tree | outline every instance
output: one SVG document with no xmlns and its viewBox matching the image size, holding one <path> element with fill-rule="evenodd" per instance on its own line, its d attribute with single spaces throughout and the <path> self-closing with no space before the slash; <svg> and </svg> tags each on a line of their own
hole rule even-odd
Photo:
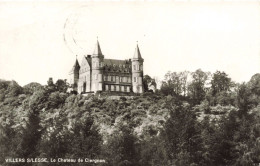
<svg viewBox="0 0 260 166">
<path fill-rule="evenodd" d="M 256 73 L 258 74 L 253 75 L 248 83 L 248 86 L 252 93 L 257 94 L 259 97 L 260 95 L 260 73 Z"/>
<path fill-rule="evenodd" d="M 227 74 L 224 72 L 216 71 L 213 75 L 211 82 L 211 87 L 213 95 L 214 97 L 217 93 L 221 92 L 225 92 L 230 91 L 230 89 L 232 86 L 231 78 L 229 78 Z"/>
<path fill-rule="evenodd" d="M 188 76 L 190 72 L 186 71 L 182 71 L 184 72 L 180 72 L 179 76 L 180 74 L 180 81 L 182 85 L 182 90 L 183 96 L 186 96 L 187 90 L 187 85 L 188 81 L 187 83 Z"/>
<path fill-rule="evenodd" d="M 260 104 L 260 73 L 256 73 L 258 74 L 253 75 L 250 80 L 247 84 L 249 91 L 250 89 L 250 94 L 249 99 L 252 105 L 256 106 Z"/>
<path fill-rule="evenodd" d="M 60 92 L 62 92 L 66 93 L 69 86 L 69 84 L 65 81 L 67 80 L 58 79 L 55 84 L 56 89 Z"/>
<path fill-rule="evenodd" d="M 152 78 L 148 75 L 144 75 L 143 82 L 144 87 L 144 91 L 147 92 L 149 91 L 149 87 L 151 86 L 155 86 L 156 88 L 156 84 L 155 79 Z"/>
<path fill-rule="evenodd" d="M 18 134 L 16 132 L 13 126 L 15 125 L 13 114 L 13 112 L 12 112 L 6 117 L 2 116 L 0 120 L 0 155 L 0 165 L 7 165 L 7 163 L 3 162 L 6 160 L 4 159 L 10 157 L 15 157 L 16 155 L 16 149 L 18 144 L 17 137 Z"/>
<path fill-rule="evenodd" d="M 136 166 L 138 165 L 139 157 L 137 143 L 137 138 L 133 133 L 133 129 L 127 125 L 123 125 L 119 127 L 119 131 L 115 132 L 108 140 L 106 148 L 106 154 L 104 154 L 108 157 L 107 162 L 108 160 L 108 165 L 112 165 L 112 166 L 116 165 L 121 166 Z"/>
<path fill-rule="evenodd" d="M 242 115 L 246 115 L 248 112 L 251 106 L 250 107 L 249 95 L 250 97 L 250 92 L 246 84 L 244 83 L 242 84 L 238 87 L 237 98 L 237 107 L 238 107 L 241 114 Z"/>
<path fill-rule="evenodd" d="M 97 126 L 94 125 L 94 119 L 91 117 L 87 117 L 83 122 L 79 121 L 74 124 L 72 129 L 71 138 L 72 140 L 70 144 L 70 149 L 69 154 L 66 154 L 69 156 L 73 158 L 85 156 L 87 158 L 93 159 L 98 158 L 98 157 L 101 153 L 102 138 L 98 131 Z"/>
<path fill-rule="evenodd" d="M 46 86 L 48 90 L 48 91 L 52 92 L 56 90 L 55 86 L 53 82 L 53 78 L 50 77 L 48 81 L 47 82 L 47 86 Z"/>
<path fill-rule="evenodd" d="M 206 88 L 205 86 L 208 79 L 210 75 L 210 73 L 208 72 L 204 72 L 200 69 L 199 69 L 194 72 L 191 73 L 192 79 L 191 83 L 188 86 L 188 96 L 191 98 L 192 102 L 193 105 L 198 104 L 200 104 L 201 101 L 204 100 L 206 93 Z"/>
<path fill-rule="evenodd" d="M 34 109 L 31 109 L 28 114 L 28 121 L 25 128 L 23 129 L 21 137 L 21 142 L 19 147 L 18 148 L 18 155 L 25 158 L 30 157 L 34 157 L 38 155 L 38 151 L 37 147 L 39 142 L 41 138 L 42 129 L 40 125 L 40 122 L 39 111 Z"/>
<path fill-rule="evenodd" d="M 56 109 L 53 113 L 49 113 L 47 114 L 48 118 L 44 119 L 44 133 L 43 133 L 41 142 L 39 147 L 40 149 L 40 157 L 54 158 L 59 157 L 64 157 L 69 150 L 69 145 L 71 144 L 70 140 L 70 131 L 69 131 L 67 126 L 65 125 L 67 121 L 67 118 L 61 109 Z"/>
<path fill-rule="evenodd" d="M 179 96 L 183 95 L 184 96 L 186 95 L 187 83 L 188 72 L 187 71 L 176 73 L 178 72 L 170 72 L 170 71 L 165 74 L 165 77 L 163 83 L 162 81 L 161 92 L 164 93 L 166 95 Z"/>
<path fill-rule="evenodd" d="M 163 136 L 165 143 L 165 147 L 167 151 L 170 161 L 171 159 L 171 164 L 178 166 L 185 165 L 199 165 L 201 161 L 200 148 L 201 141 L 200 137 L 200 133 L 198 129 L 198 123 L 196 119 L 196 115 L 191 111 L 189 107 L 185 107 L 180 103 L 174 103 L 173 104 L 171 100 L 168 104 L 170 111 L 170 118 L 166 121 L 163 132 Z"/>
<path fill-rule="evenodd" d="M 28 84 L 24 86 L 23 87 L 24 93 L 27 94 L 33 94 L 33 93 L 41 88 L 43 88 L 41 84 L 34 82 Z"/>
</svg>

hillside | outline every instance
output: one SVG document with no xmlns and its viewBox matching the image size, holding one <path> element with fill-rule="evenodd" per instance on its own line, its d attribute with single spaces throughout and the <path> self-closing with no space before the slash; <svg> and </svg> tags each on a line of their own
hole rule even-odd
<svg viewBox="0 0 260 166">
<path fill-rule="evenodd" d="M 34 158 L 38 157 L 55 158 L 77 158 L 104 159 L 106 163 L 84 163 L 91 165 L 178 165 L 257 165 L 260 161 L 260 76 L 256 73 L 248 83 L 237 85 L 227 92 L 224 88 L 215 92 L 213 88 L 207 91 L 198 103 L 198 97 L 192 99 L 191 92 L 187 95 L 169 94 L 172 90 L 178 92 L 171 83 L 165 82 L 158 93 L 146 93 L 129 98 L 122 96 L 115 99 L 108 95 L 90 95 L 86 96 L 66 93 L 67 83 L 59 79 L 55 84 L 51 82 L 44 86 L 37 83 L 31 83 L 23 87 L 19 86 L 15 81 L 0 80 L 0 137 L 1 165 L 47 165 L 39 162 L 33 163 L 9 163 L 4 160 L 8 158 Z M 83 163 L 66 163 L 66 165 L 79 165 Z M 53 165 L 65 165 L 57 162 Z"/>
</svg>

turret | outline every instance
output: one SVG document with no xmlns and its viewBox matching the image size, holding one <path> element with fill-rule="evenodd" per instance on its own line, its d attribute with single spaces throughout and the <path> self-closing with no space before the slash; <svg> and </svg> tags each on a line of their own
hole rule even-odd
<svg viewBox="0 0 260 166">
<path fill-rule="evenodd" d="M 94 51 L 94 52 L 92 56 L 92 91 L 96 92 L 98 91 L 102 91 L 103 89 L 103 74 L 102 65 L 103 67 L 104 54 L 103 56 L 98 40 Z"/>
<path fill-rule="evenodd" d="M 132 59 L 132 80 L 133 92 L 136 93 L 142 93 L 144 92 L 143 83 L 143 64 L 144 60 L 141 56 L 140 51 L 138 45 L 138 43 L 135 50 L 134 57 Z"/>
<path fill-rule="evenodd" d="M 79 73 L 80 67 L 78 60 L 77 59 L 77 57 L 74 65 L 72 69 L 69 74 L 70 74 L 70 80 L 69 80 L 72 87 L 74 91 L 77 91 L 79 77 Z"/>
</svg>

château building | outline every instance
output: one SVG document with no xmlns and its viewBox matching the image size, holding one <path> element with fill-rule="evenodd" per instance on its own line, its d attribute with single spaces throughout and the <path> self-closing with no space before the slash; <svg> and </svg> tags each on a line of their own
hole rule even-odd
<svg viewBox="0 0 260 166">
<path fill-rule="evenodd" d="M 91 55 L 84 56 L 82 60 L 80 66 L 77 59 L 70 73 L 70 83 L 72 86 L 73 90 L 79 93 L 95 93 L 99 91 L 109 91 L 126 92 L 143 93 L 144 90 L 143 85 L 143 64 L 144 60 L 141 55 L 137 44 L 134 55 L 132 59 L 125 60 L 111 59 L 106 59 L 102 53 L 98 40 L 95 48 L 94 53 Z"/>
</svg>

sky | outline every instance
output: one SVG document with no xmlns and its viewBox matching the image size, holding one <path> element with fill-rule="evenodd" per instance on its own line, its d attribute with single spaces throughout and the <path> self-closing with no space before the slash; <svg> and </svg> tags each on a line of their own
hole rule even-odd
<svg viewBox="0 0 260 166">
<path fill-rule="evenodd" d="M 45 85 L 49 77 L 53 77 L 54 81 L 58 79 L 66 79 L 77 57 L 80 63 L 84 55 L 92 54 L 98 37 L 102 52 L 107 59 L 128 59 L 133 57 L 137 41 L 144 61 L 144 73 L 162 80 L 168 71 L 177 72 L 186 70 L 192 72 L 199 68 L 206 72 L 224 71 L 236 82 L 249 81 L 252 75 L 260 72 L 260 1 L 232 1 L 220 0 L 216 1 L 196 0 L 178 0 L 162 2 L 136 2 L 124 2 L 64 1 L 55 1 L 17 2 L 0 1 L 0 79 L 15 80 L 21 85 L 25 85 L 31 82 L 38 82 Z"/>
</svg>

